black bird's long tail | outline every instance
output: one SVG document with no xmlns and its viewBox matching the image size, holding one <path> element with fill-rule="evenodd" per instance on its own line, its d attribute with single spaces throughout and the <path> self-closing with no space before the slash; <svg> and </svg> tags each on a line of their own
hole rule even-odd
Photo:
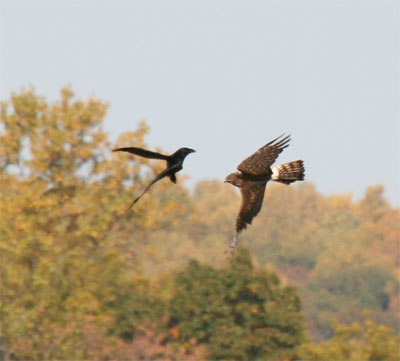
<svg viewBox="0 0 400 361">
<path fill-rule="evenodd" d="M 150 183 L 145 189 L 131 204 L 127 209 L 127 211 L 131 209 L 139 200 L 148 190 L 155 182 L 154 181 Z"/>
<path fill-rule="evenodd" d="M 173 166 L 172 168 L 168 168 L 155 177 L 151 182 L 144 190 L 132 203 L 127 209 L 128 210 L 132 208 L 139 200 L 149 189 L 151 186 L 161 179 L 167 176 L 171 176 L 173 174 L 174 168 Z"/>
</svg>

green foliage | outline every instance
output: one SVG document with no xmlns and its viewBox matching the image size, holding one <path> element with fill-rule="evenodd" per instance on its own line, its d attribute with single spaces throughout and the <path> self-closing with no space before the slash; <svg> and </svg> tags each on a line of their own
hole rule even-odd
<svg viewBox="0 0 400 361">
<path fill-rule="evenodd" d="M 390 208 L 388 202 L 384 199 L 383 195 L 384 189 L 382 185 L 378 185 L 373 187 L 368 188 L 363 199 L 361 199 L 358 205 L 358 212 L 362 218 L 375 222 L 379 220 Z"/>
<path fill-rule="evenodd" d="M 249 244 L 260 264 L 273 264 L 297 286 L 303 299 L 304 310 L 314 338 L 320 340 L 332 336 L 329 319 L 334 315 L 344 322 L 349 322 L 360 319 L 360 309 L 367 308 L 373 310 L 371 317 L 376 321 L 397 329 L 399 323 L 398 304 L 398 268 L 397 261 L 399 254 L 399 211 L 391 209 L 382 196 L 383 187 L 377 186 L 367 189 L 365 197 L 359 203 L 354 203 L 348 195 L 324 197 L 318 194 L 313 186 L 305 182 L 296 186 L 269 185 L 262 210 L 250 229 L 242 236 L 241 242 Z"/>
<path fill-rule="evenodd" d="M 263 271 L 257 271 L 253 269 L 248 252 L 241 251 L 231 266 L 219 269 L 193 261 L 183 270 L 177 274 L 175 293 L 170 303 L 169 316 L 170 314 L 169 326 L 179 343 L 187 343 L 194 338 L 196 343 L 207 344 L 209 351 L 209 359 L 229 359 L 233 360 L 254 359 L 279 359 L 283 357 L 287 359 L 293 358 L 295 348 L 303 339 L 303 325 L 300 301 L 296 292 L 293 288 L 282 285 L 275 274 Z"/>
<path fill-rule="evenodd" d="M 124 212 L 134 192 L 146 182 L 152 174 L 142 176 L 143 159 L 110 159 L 111 146 L 100 126 L 106 111 L 106 105 L 95 99 L 73 101 L 73 92 L 68 88 L 61 90 L 61 101 L 50 104 L 30 90 L 12 96 L 11 101 L 1 103 L 0 166 L 1 171 L 0 186 L 1 190 L 0 211 L 2 216 L 1 229 L 1 294 L 2 332 L 8 352 L 13 359 L 88 359 L 94 357 L 89 334 L 94 332 L 105 339 L 102 348 L 116 351 L 118 340 L 108 335 L 132 337 L 138 325 L 149 317 L 149 323 L 157 312 L 151 293 L 141 294 L 146 287 L 138 276 L 139 266 L 135 259 L 142 235 L 153 226 L 158 211 L 169 215 L 161 219 L 160 226 L 183 213 L 185 208 L 169 200 L 174 197 L 159 196 L 152 199 L 156 211 L 143 213 L 140 209 L 137 215 Z M 137 131 L 123 135 L 119 141 L 122 146 L 126 143 L 144 145 L 143 140 L 148 129 L 145 124 L 140 124 Z M 168 194 L 180 193 L 184 196 L 185 192 L 177 187 Z"/>
<path fill-rule="evenodd" d="M 333 322 L 334 336 L 328 341 L 318 344 L 304 344 L 299 349 L 299 355 L 301 360 L 319 360 L 323 361 L 340 360 L 350 360 L 393 361 L 399 360 L 400 356 L 399 335 L 394 334 L 393 330 L 369 320 L 360 323 L 355 323 L 348 325 L 341 324 L 337 322 Z"/>
<path fill-rule="evenodd" d="M 254 221 L 253 225 L 243 236 L 243 242 L 249 242 L 262 263 L 273 263 L 282 267 L 296 264 L 310 269 L 315 266 L 318 256 L 325 249 L 321 233 L 321 214 L 323 205 L 321 201 L 321 196 L 315 191 L 315 187 L 309 183 L 304 183 L 296 187 L 283 186 L 275 184 L 268 185 L 265 200 L 265 205 L 260 214 Z M 299 246 L 293 246 L 293 242 Z"/>
<path fill-rule="evenodd" d="M 113 319 L 114 323 L 110 326 L 110 330 L 119 337 L 126 341 L 132 341 L 137 331 L 145 327 L 150 327 L 158 322 L 163 315 L 165 306 L 161 299 L 156 294 L 149 281 L 141 277 L 137 277 L 134 281 L 123 285 L 113 292 L 113 299 L 107 303 L 106 308 L 113 310 Z"/>
<path fill-rule="evenodd" d="M 399 210 L 391 208 L 383 196 L 383 187 L 379 185 L 367 189 L 364 198 L 355 203 L 349 195 L 322 196 L 309 181 L 291 187 L 269 183 L 263 208 L 252 224 L 240 237 L 240 244 L 248 246 L 253 260 L 244 251 L 228 268 L 224 253 L 234 233 L 234 224 L 241 199 L 236 189 L 215 180 L 201 181 L 190 193 L 184 186 L 185 176 L 180 174 L 178 185 L 162 179 L 129 213 L 126 208 L 132 200 L 164 166 L 162 162 L 111 152 L 113 147 L 133 145 L 146 148 L 145 139 L 149 129 L 145 122 L 139 123 L 136 130 L 122 134 L 113 145 L 101 127 L 108 106 L 98 99 L 78 100 L 69 87 L 61 89 L 60 100 L 49 102 L 30 89 L 12 95 L 10 101 L 0 102 L 0 228 L 1 346 L 11 360 L 71 359 L 122 360 L 152 359 L 159 360 L 219 358 L 246 359 L 290 359 L 296 356 L 295 348 L 305 337 L 298 293 L 280 281 L 284 277 L 299 290 L 306 319 L 315 340 L 323 340 L 333 336 L 334 350 L 327 352 L 309 343 L 303 350 L 303 355 L 318 355 L 320 360 L 343 356 L 391 359 L 392 340 L 387 326 L 398 328 L 400 303 L 398 262 L 400 233 Z M 330 322 L 332 315 L 345 324 L 358 323 L 359 333 L 350 328 L 345 337 Z M 355 345 L 366 343 L 368 338 L 376 351 L 354 351 Z M 364 307 L 370 310 L 369 321 L 361 324 L 361 311 Z M 345 351 L 346 345 L 352 345 L 351 351 Z M 262 271 L 275 268 L 275 273 Z"/>
<path fill-rule="evenodd" d="M 360 309 L 367 308 L 378 308 L 383 310 L 387 309 L 388 305 L 389 294 L 387 293 L 385 285 L 391 280 L 389 275 L 382 270 L 376 267 L 352 267 L 348 266 L 337 270 L 328 277 L 324 276 L 319 278 L 315 277 L 309 285 L 310 289 L 316 290 L 322 287 L 328 291 L 331 297 L 344 297 L 357 303 L 356 307 Z"/>
<path fill-rule="evenodd" d="M 329 325 L 329 319 L 335 315 L 341 319 L 347 321 L 356 320 L 360 319 L 360 310 L 365 309 L 375 310 L 375 318 L 380 317 L 381 321 L 387 323 L 396 327 L 395 320 L 381 315 L 388 314 L 388 310 L 390 303 L 390 295 L 388 285 L 397 283 L 392 276 L 380 268 L 371 266 L 353 266 L 347 265 L 339 269 L 335 268 L 331 269 L 329 274 L 313 276 L 303 292 L 304 298 L 308 300 L 306 309 L 309 319 L 315 322 L 315 329 L 320 330 L 320 335 L 326 338 L 332 336 L 332 331 Z"/>
</svg>

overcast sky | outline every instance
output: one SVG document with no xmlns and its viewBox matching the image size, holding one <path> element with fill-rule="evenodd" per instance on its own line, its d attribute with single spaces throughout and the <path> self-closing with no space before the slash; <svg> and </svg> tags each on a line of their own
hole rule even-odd
<svg viewBox="0 0 400 361">
<path fill-rule="evenodd" d="M 151 128 L 148 143 L 151 148 L 158 146 L 169 152 L 185 145 L 198 151 L 186 159 L 184 173 L 190 176 L 190 185 L 202 179 L 216 178 L 222 180 L 246 157 L 270 140 L 284 132 L 292 135 L 291 145 L 279 156 L 278 163 L 303 158 L 306 168 L 306 177 L 324 194 L 352 193 L 358 200 L 368 186 L 382 183 L 392 204 L 400 205 L 399 22 L 399 1 L 250 1 L 194 1 L 117 1 L 2 1 L 1 5 L 1 99 L 8 99 L 12 92 L 32 84 L 38 93 L 52 100 L 58 99 L 60 87 L 70 84 L 80 99 L 93 95 L 111 104 L 104 126 L 114 141 L 121 132 L 135 129 L 139 121 L 146 118 Z"/>
</svg>

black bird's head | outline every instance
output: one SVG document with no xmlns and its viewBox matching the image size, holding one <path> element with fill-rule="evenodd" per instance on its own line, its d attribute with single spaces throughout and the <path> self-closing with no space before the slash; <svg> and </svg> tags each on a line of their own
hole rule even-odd
<svg viewBox="0 0 400 361">
<path fill-rule="evenodd" d="M 185 148 L 181 148 L 176 151 L 175 154 L 180 154 L 184 158 L 189 154 L 195 152 L 195 150 L 192 150 L 194 149 L 183 147 Z"/>
<path fill-rule="evenodd" d="M 239 172 L 235 172 L 228 175 L 225 180 L 224 183 L 229 183 L 237 187 L 241 187 L 243 183 L 243 181 L 241 177 Z"/>
</svg>

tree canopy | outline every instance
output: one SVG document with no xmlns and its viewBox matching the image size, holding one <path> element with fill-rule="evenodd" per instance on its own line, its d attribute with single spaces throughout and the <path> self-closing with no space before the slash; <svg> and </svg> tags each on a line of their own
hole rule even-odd
<svg viewBox="0 0 400 361">
<path fill-rule="evenodd" d="M 357 359 L 392 360 L 399 351 L 397 335 L 399 320 L 399 210 L 392 207 L 384 198 L 384 188 L 380 185 L 370 186 L 361 200 L 355 201 L 348 194 L 323 196 L 310 181 L 291 187 L 276 184 L 268 185 L 264 207 L 252 224 L 240 238 L 240 252 L 232 264 L 228 264 L 225 252 L 234 233 L 234 224 L 241 198 L 236 190 L 217 180 L 205 180 L 197 183 L 192 191 L 186 187 L 184 173 L 179 174 L 179 182 L 160 181 L 129 213 L 125 209 L 163 166 L 162 162 L 110 152 L 114 147 L 130 146 L 147 147 L 148 124 L 140 121 L 135 130 L 121 134 L 113 143 L 102 127 L 108 104 L 98 99 L 77 100 L 70 87 L 61 89 L 60 99 L 50 102 L 30 88 L 14 94 L 0 105 L 0 207 L 1 219 L 0 266 L 1 308 L 0 351 L 9 360 L 77 359 L 115 360 L 276 359 Z"/>
</svg>

